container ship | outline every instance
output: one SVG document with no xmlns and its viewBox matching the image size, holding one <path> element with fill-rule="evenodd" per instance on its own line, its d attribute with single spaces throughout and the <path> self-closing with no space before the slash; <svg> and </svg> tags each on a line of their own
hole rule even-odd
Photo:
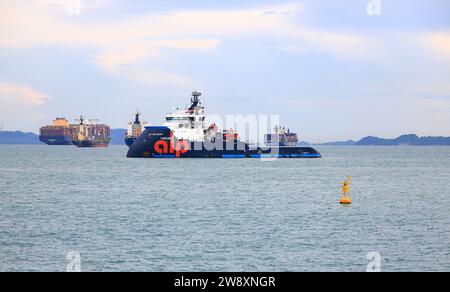
<svg viewBox="0 0 450 292">
<path fill-rule="evenodd" d="M 131 147 L 134 143 L 139 137 L 145 129 L 145 127 L 149 126 L 149 124 L 144 122 L 140 122 L 140 114 L 138 110 L 135 115 L 135 119 L 134 122 L 129 122 L 127 131 L 125 135 L 125 142 L 128 147 Z"/>
<path fill-rule="evenodd" d="M 320 158 L 321 154 L 312 147 L 297 147 L 298 138 L 295 133 L 278 132 L 266 135 L 266 146 L 254 146 L 240 140 L 239 134 L 231 130 L 219 130 L 215 124 L 207 126 L 205 122 L 205 109 L 200 101 L 201 93 L 196 91 L 192 93 L 190 106 L 182 110 L 178 110 L 165 116 L 166 123 L 161 126 L 148 126 L 128 150 L 127 157 L 132 158 Z"/>
<path fill-rule="evenodd" d="M 79 122 L 77 134 L 72 142 L 75 146 L 83 148 L 90 147 L 108 147 L 111 140 L 110 135 L 110 128 L 108 125 L 100 124 L 96 124 L 97 120 L 90 120 L 86 119 L 81 116 L 78 120 Z"/>
<path fill-rule="evenodd" d="M 78 132 L 78 125 L 73 125 L 69 124 L 69 121 L 65 118 L 56 118 L 51 125 L 45 126 L 40 129 L 40 135 L 39 137 L 40 141 L 49 145 L 73 145 L 72 141 Z"/>
<path fill-rule="evenodd" d="M 274 133 L 272 134 L 266 134 L 265 137 L 265 145 L 270 146 L 297 146 L 299 139 L 297 133 L 293 133 L 288 129 L 287 128 L 278 126 L 274 128 Z"/>
</svg>

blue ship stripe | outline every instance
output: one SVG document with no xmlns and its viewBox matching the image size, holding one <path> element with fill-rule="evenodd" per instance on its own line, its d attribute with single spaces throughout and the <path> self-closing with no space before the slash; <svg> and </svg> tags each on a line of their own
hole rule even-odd
<svg viewBox="0 0 450 292">
<path fill-rule="evenodd" d="M 223 154 L 222 157 L 225 158 L 231 159 L 238 158 L 244 158 L 246 157 L 245 154 Z"/>
<path fill-rule="evenodd" d="M 175 158 L 175 155 L 174 154 L 160 155 L 155 154 L 154 153 L 153 158 Z"/>
<path fill-rule="evenodd" d="M 280 155 L 276 154 L 262 154 L 258 157 L 261 158 L 280 158 Z"/>
<path fill-rule="evenodd" d="M 309 158 L 317 158 L 321 157 L 321 154 L 301 154 L 300 157 Z"/>
<path fill-rule="evenodd" d="M 321 156 L 321 154 L 253 154 L 249 156 L 252 158 L 320 158 Z"/>
<path fill-rule="evenodd" d="M 154 130 L 159 131 L 164 130 L 168 130 L 169 128 L 165 126 L 146 126 L 145 129 L 148 130 Z"/>
</svg>

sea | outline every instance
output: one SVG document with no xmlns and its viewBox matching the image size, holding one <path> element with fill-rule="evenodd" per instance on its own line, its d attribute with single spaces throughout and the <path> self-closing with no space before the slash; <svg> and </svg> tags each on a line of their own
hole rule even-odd
<svg viewBox="0 0 450 292">
<path fill-rule="evenodd" d="M 70 146 L 0 146 L 0 271 L 170 271 L 174 272 L 197 271 L 235 272 L 310 271 L 381 271 L 390 272 L 413 271 L 450 271 L 450 147 L 318 147 L 323 159 L 282 159 L 274 161 L 263 161 L 256 159 L 166 159 L 126 159 L 126 146 L 114 146 L 104 149 L 81 149 Z M 343 182 L 349 175 L 351 179 L 350 195 L 353 202 L 350 206 L 339 205 Z"/>
</svg>

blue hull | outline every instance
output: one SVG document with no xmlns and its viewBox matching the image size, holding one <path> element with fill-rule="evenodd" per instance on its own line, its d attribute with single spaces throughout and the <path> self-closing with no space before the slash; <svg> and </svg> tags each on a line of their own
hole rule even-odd
<svg viewBox="0 0 450 292">
<path fill-rule="evenodd" d="M 39 140 L 43 143 L 53 146 L 62 146 L 73 145 L 71 136 L 39 136 Z"/>
<path fill-rule="evenodd" d="M 129 138 L 125 138 L 125 144 L 129 147 L 131 147 L 138 138 L 134 137 L 127 137 Z"/>
<path fill-rule="evenodd" d="M 198 142 L 178 141 L 172 137 L 170 129 L 166 127 L 147 127 L 140 137 L 131 145 L 127 155 L 130 158 L 209 158 L 232 159 L 255 158 L 263 159 L 264 158 L 284 158 L 288 159 L 313 158 L 321 158 L 321 154 L 316 150 L 310 147 L 260 147 L 252 148 L 246 143 L 238 141 L 229 142 L 223 141 L 215 141 L 213 148 L 210 144 L 206 144 Z"/>
<path fill-rule="evenodd" d="M 73 140 L 73 145 L 74 145 L 80 148 L 104 148 L 108 147 L 110 141 L 109 137 L 108 139 L 86 140 L 81 141 Z"/>
</svg>

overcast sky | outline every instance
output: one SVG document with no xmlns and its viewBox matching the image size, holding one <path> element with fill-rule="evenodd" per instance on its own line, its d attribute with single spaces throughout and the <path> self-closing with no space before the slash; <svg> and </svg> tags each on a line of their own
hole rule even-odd
<svg viewBox="0 0 450 292">
<path fill-rule="evenodd" d="M 138 107 L 145 119 L 153 124 L 162 124 L 164 115 L 173 107 L 186 105 L 193 89 L 202 90 L 208 113 L 221 115 L 236 114 L 279 114 L 283 124 L 298 132 L 303 140 L 314 142 L 360 138 L 367 135 L 394 137 L 408 132 L 422 135 L 450 135 L 450 2 L 446 0 L 381 0 L 381 7 L 369 5 L 370 0 L 252 1 L 233 0 L 221 1 L 166 0 L 154 1 L 83 0 L 80 7 L 77 0 L 0 0 L 0 118 L 6 129 L 38 132 L 39 127 L 60 116 L 73 120 L 80 114 L 98 119 L 115 127 L 125 127 Z"/>
</svg>

